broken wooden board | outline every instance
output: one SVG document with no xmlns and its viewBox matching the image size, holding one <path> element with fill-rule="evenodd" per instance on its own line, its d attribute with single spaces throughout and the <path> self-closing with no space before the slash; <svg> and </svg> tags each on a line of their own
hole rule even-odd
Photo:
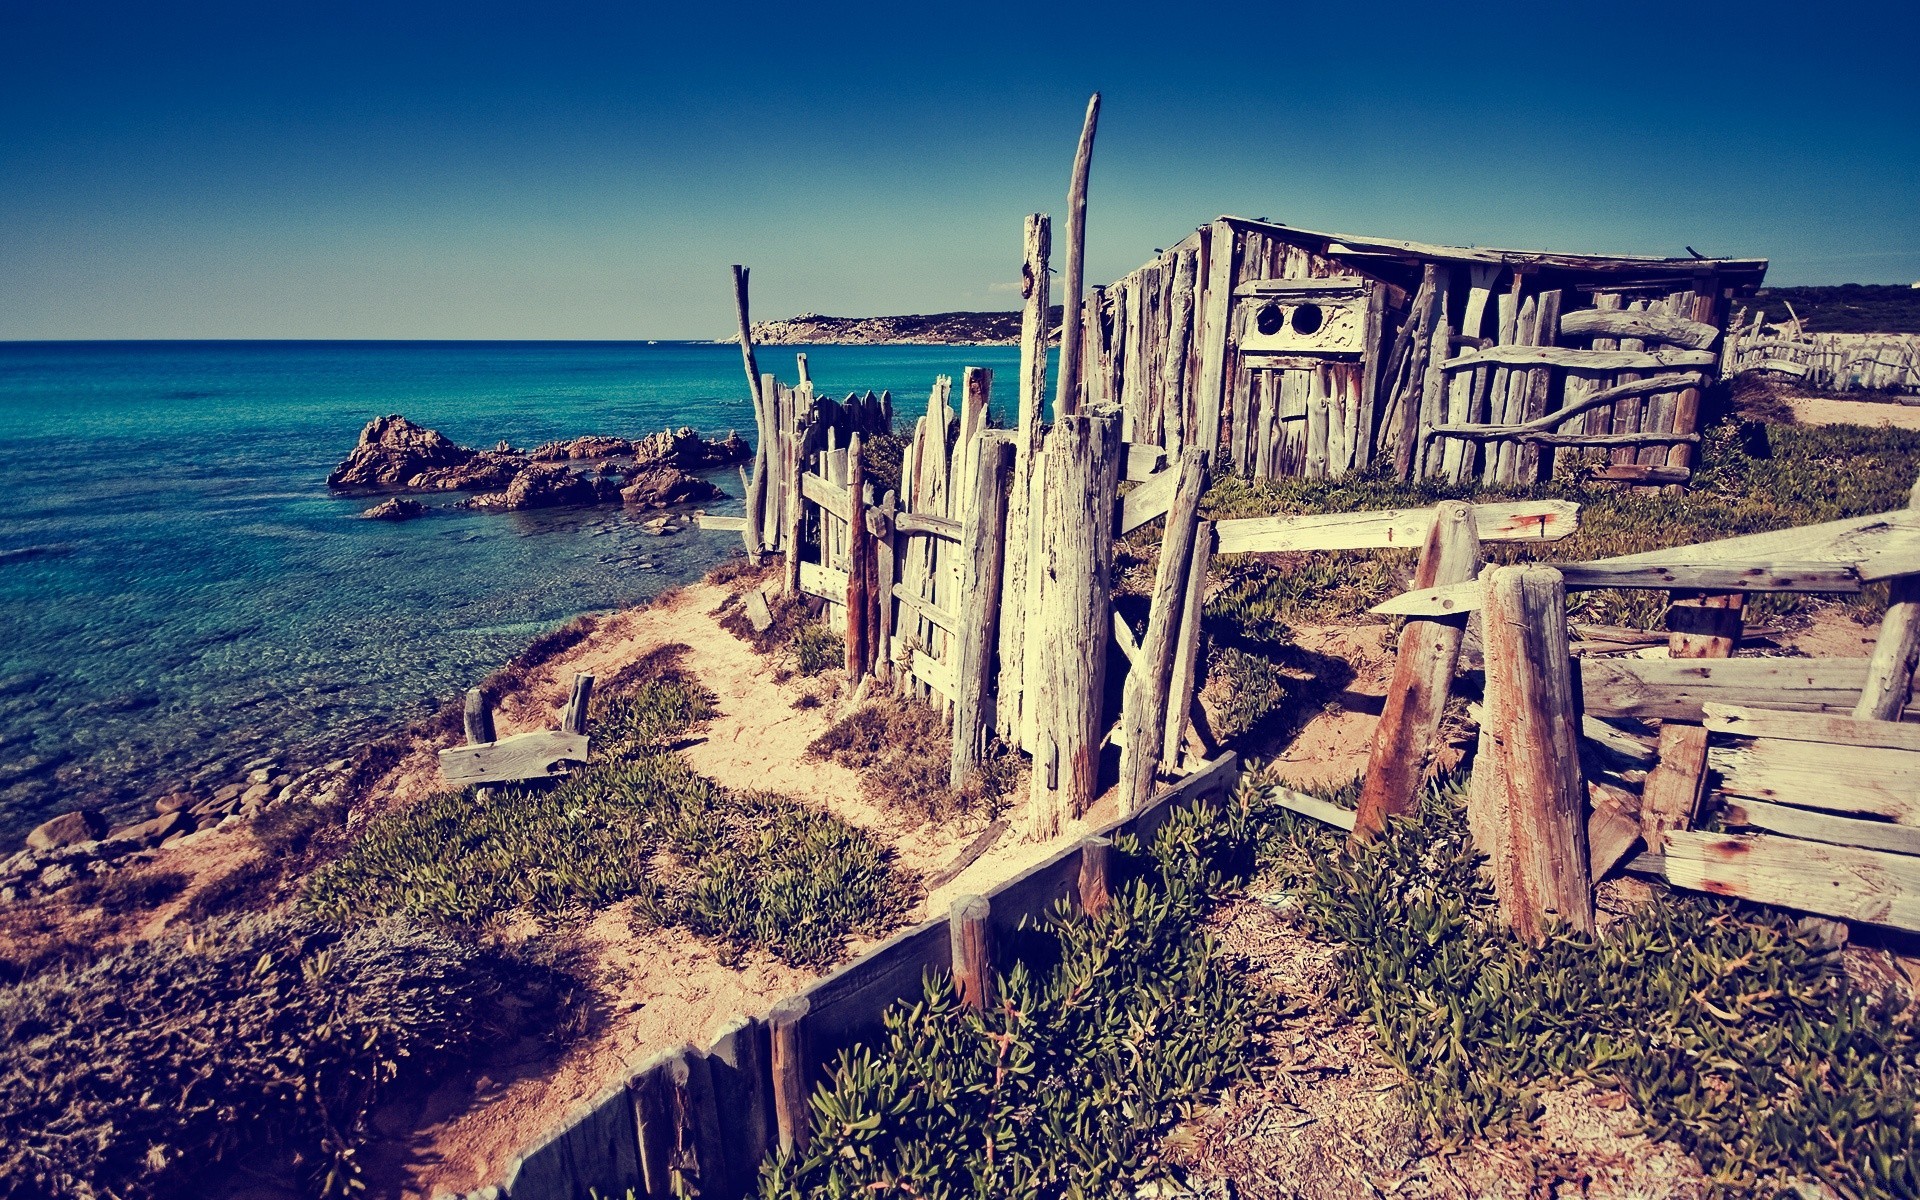
<svg viewBox="0 0 1920 1200">
<path fill-rule="evenodd" d="M 1594 308 L 1565 313 L 1561 317 L 1559 326 L 1561 337 L 1582 336 L 1626 338 L 1667 343 L 1697 350 L 1707 349 L 1719 337 L 1719 330 L 1715 325 L 1651 309 L 1604 309 Z"/>
<path fill-rule="evenodd" d="M 1302 516 L 1229 519 L 1215 522 L 1216 553 L 1354 550 L 1393 548 L 1419 549 L 1426 542 L 1436 511 L 1430 507 Z M 1481 541 L 1553 541 L 1569 536 L 1577 531 L 1578 505 L 1570 501 L 1538 500 L 1473 505 L 1476 532 Z"/>
<path fill-rule="evenodd" d="M 1752 799 L 1726 798 L 1721 808 L 1725 822 L 1731 826 L 1761 829 L 1800 839 L 1831 844 L 1854 846 L 1920 856 L 1920 827 L 1884 821 L 1859 819 Z"/>
<path fill-rule="evenodd" d="M 842 520 L 850 519 L 849 499 L 847 490 L 816 474 L 806 473 L 801 476 L 801 492 L 803 497 Z"/>
<path fill-rule="evenodd" d="M 1769 835 L 1732 835 L 1690 831 L 1673 831 L 1664 855 L 1643 855 L 1630 864 L 1633 868 L 1652 870 L 1676 886 L 1839 918 L 1920 932 L 1920 858 L 1853 847 L 1834 846 Z"/>
<path fill-rule="evenodd" d="M 1159 446 L 1147 443 L 1124 443 L 1123 478 L 1128 481 L 1141 482 L 1164 470 L 1167 464 L 1166 452 Z"/>
<path fill-rule="evenodd" d="M 694 515 L 697 526 L 706 531 L 743 531 L 748 527 L 745 517 L 721 516 L 697 511 Z"/>
<path fill-rule="evenodd" d="M 519 734 L 494 741 L 441 749 L 438 754 L 443 780 L 452 787 L 515 782 L 556 777 L 586 763 L 589 751 L 588 735 L 547 730 Z"/>
<path fill-rule="evenodd" d="M 766 633 L 772 626 L 774 622 L 764 591 L 756 588 L 748 591 L 744 603 L 745 616 L 755 633 Z"/>
<path fill-rule="evenodd" d="M 1281 785 L 1273 785 L 1266 790 L 1268 798 L 1283 808 L 1350 832 L 1354 826 L 1357 815 L 1355 811 Z"/>
<path fill-rule="evenodd" d="M 955 542 L 961 541 L 961 527 L 959 522 L 945 518 L 904 511 L 897 514 L 894 519 L 894 527 L 899 533 L 909 535 L 918 534 L 932 536 Z"/>
<path fill-rule="evenodd" d="M 978 835 L 946 866 L 926 879 L 925 888 L 930 891 L 939 888 L 957 877 L 982 856 L 1003 836 L 1010 826 L 1010 822 L 1003 818 L 994 821 Z"/>
<path fill-rule="evenodd" d="M 1591 566 L 1743 564 L 1792 563 L 1855 567 L 1861 580 L 1868 582 L 1920 572 L 1920 510 L 1901 510 L 1622 556 L 1585 564 Z"/>
<path fill-rule="evenodd" d="M 1879 816 L 1906 824 L 1920 825 L 1920 752 L 1761 738 L 1744 747 L 1713 747 L 1707 761 L 1719 777 L 1719 790 L 1724 794 L 1835 812 Z"/>
<path fill-rule="evenodd" d="M 1585 658 L 1578 660 L 1585 711 L 1588 715 L 1699 722 L 1705 704 L 1762 705 L 1777 710 L 1840 713 L 1851 713 L 1866 679 L 1867 659 L 1745 658 L 1723 659 L 1655 659 Z"/>
<path fill-rule="evenodd" d="M 1617 559 L 1591 563 L 1553 563 L 1568 590 L 1594 590 L 1608 588 L 1648 590 L 1696 590 L 1726 592 L 1770 591 L 1804 593 L 1855 594 L 1864 586 L 1858 571 L 1853 565 L 1829 563 L 1779 563 L 1763 566 L 1661 562 L 1622 564 Z M 1383 615 L 1430 617 L 1477 610 L 1480 606 L 1481 583 L 1474 581 L 1410 591 L 1374 606 L 1370 611 Z"/>
<path fill-rule="evenodd" d="M 845 604 L 849 580 L 847 572 L 815 563 L 803 561 L 799 564 L 800 586 L 801 591 L 839 604 Z"/>
<path fill-rule="evenodd" d="M 1120 499 L 1118 517 L 1119 534 L 1124 535 L 1165 514 L 1171 505 L 1180 473 L 1176 471 L 1162 471 L 1137 486 Z"/>
<path fill-rule="evenodd" d="M 1442 369 L 1449 372 L 1476 366 L 1559 367 L 1570 371 L 1608 374 L 1619 371 L 1641 371 L 1680 367 L 1704 367 L 1714 365 L 1718 357 L 1714 351 L 1663 347 L 1645 351 L 1589 350 L 1544 345 L 1500 344 L 1477 350 L 1469 350 L 1443 363 Z"/>
<path fill-rule="evenodd" d="M 950 701 L 954 692 L 953 674 L 951 667 L 919 649 L 914 649 L 911 654 L 909 665 L 911 673 Z"/>
<path fill-rule="evenodd" d="M 952 614 L 923 599 L 905 584 L 897 583 L 893 585 L 893 596 L 912 613 L 948 633 L 958 632 L 958 622 Z"/>
<path fill-rule="evenodd" d="M 1731 735 L 1920 751 L 1920 724 L 1855 718 L 1849 715 L 1795 713 L 1768 708 L 1715 703 L 1703 705 L 1705 727 L 1711 732 Z"/>
</svg>

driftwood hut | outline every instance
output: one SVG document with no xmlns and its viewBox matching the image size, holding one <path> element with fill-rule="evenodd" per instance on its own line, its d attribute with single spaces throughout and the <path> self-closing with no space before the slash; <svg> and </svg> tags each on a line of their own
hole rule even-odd
<svg viewBox="0 0 1920 1200">
<path fill-rule="evenodd" d="M 1693 464 L 1702 388 L 1719 373 L 1723 329 L 1734 297 L 1751 294 L 1765 276 L 1766 260 L 1611 256 L 1457 247 L 1316 232 L 1259 220 L 1222 216 L 1122 279 L 1090 292 L 1083 313 L 1086 398 L 1119 404 L 1128 441 L 1163 444 L 1170 453 L 1196 443 L 1229 456 L 1234 469 L 1247 476 L 1328 478 L 1381 463 L 1398 476 L 1516 485 L 1545 477 L 1567 456 L 1581 456 L 1603 477 L 1631 483 L 1683 483 Z"/>
</svg>

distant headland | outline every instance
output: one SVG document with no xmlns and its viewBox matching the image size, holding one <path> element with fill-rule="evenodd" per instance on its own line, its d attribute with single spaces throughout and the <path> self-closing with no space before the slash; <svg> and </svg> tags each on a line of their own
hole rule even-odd
<svg viewBox="0 0 1920 1200">
<path fill-rule="evenodd" d="M 756 345 L 837 344 L 860 345 L 1017 345 L 1022 315 L 1017 311 L 958 311 L 942 313 L 867 317 L 836 317 L 807 312 L 788 319 L 754 323 L 751 334 Z M 1049 316 L 1057 332 L 1060 310 L 1056 305 Z M 724 340 L 737 343 L 738 335 Z"/>
</svg>

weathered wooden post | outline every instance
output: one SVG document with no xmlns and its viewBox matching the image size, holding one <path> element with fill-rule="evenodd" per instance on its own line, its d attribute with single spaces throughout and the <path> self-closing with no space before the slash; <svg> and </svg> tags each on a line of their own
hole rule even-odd
<svg viewBox="0 0 1920 1200">
<path fill-rule="evenodd" d="M 992 966 L 991 957 L 990 905 L 986 898 L 978 895 L 966 895 L 955 898 L 950 910 L 950 932 L 953 975 L 956 995 L 965 1006 L 981 1012 L 991 1003 Z"/>
<path fill-rule="evenodd" d="M 960 790 L 981 764 L 992 723 L 990 715 L 993 648 L 997 637 L 1008 496 L 1008 477 L 1013 447 L 1005 437 L 982 431 L 978 436 L 971 499 L 964 508 L 959 570 L 959 587 L 953 608 L 958 620 L 950 785 Z"/>
<path fill-rule="evenodd" d="M 866 488 L 862 436 L 857 432 L 852 436 L 848 458 L 848 533 L 847 537 L 848 583 L 846 599 L 846 668 L 850 682 L 857 684 L 871 667 L 871 614 L 873 594 L 873 554 L 867 519 Z"/>
<path fill-rule="evenodd" d="M 1196 447 L 1181 454 L 1174 497 L 1167 513 L 1146 635 L 1138 661 L 1127 677 L 1122 714 L 1120 786 L 1120 812 L 1137 812 L 1151 796 L 1165 735 L 1171 677 L 1192 562 L 1200 502 L 1208 484 L 1205 454 Z"/>
<path fill-rule="evenodd" d="M 1081 859 L 1077 880 L 1077 889 L 1080 908 L 1089 916 L 1098 916 L 1111 903 L 1108 880 L 1108 866 L 1111 840 L 1100 837 L 1087 837 L 1080 842 Z"/>
<path fill-rule="evenodd" d="M 729 1181 L 724 1195 L 737 1196 L 750 1192 L 759 1162 L 766 1157 L 777 1135 L 771 1104 L 771 1083 L 768 1030 L 765 1021 L 738 1015 L 717 1025 L 709 1038 L 707 1056 Z"/>
<path fill-rule="evenodd" d="M 735 263 L 732 267 L 740 342 L 750 397 L 754 408 L 756 427 L 755 471 L 750 479 L 742 471 L 746 525 L 742 535 L 748 552 L 757 562 L 763 550 L 762 529 L 769 425 L 762 396 L 761 377 L 758 371 L 749 318 L 749 267 Z"/>
<path fill-rule="evenodd" d="M 468 690 L 465 697 L 463 720 L 466 743 L 470 745 L 485 744 L 497 740 L 491 707 L 483 689 L 476 687 Z M 490 787 L 476 787 L 475 792 L 476 800 L 484 803 L 493 799 L 497 791 Z"/>
<path fill-rule="evenodd" d="M 1890 601 L 1868 668 L 1867 680 L 1853 715 L 1861 719 L 1900 720 L 1910 699 L 1912 675 L 1920 661 L 1920 576 L 1904 575 L 1893 578 L 1890 585 Z M 1920 509 L 1920 480 L 1916 480 L 1909 496 L 1908 509 Z"/>
<path fill-rule="evenodd" d="M 871 652 L 872 668 L 882 686 L 893 683 L 894 587 L 898 581 L 898 533 L 896 523 L 898 512 L 896 493 L 890 490 L 883 496 L 879 505 L 868 513 L 874 545 L 874 599 L 876 603 L 875 642 Z"/>
<path fill-rule="evenodd" d="M 1082 385 L 1082 327 L 1078 317 L 1082 304 L 1086 210 L 1091 156 L 1101 101 L 1100 93 L 1094 93 L 1089 102 L 1076 152 L 1068 197 L 1066 257 L 1062 303 L 1063 314 L 1054 416 L 1056 420 L 1078 411 Z"/>
<path fill-rule="evenodd" d="M 1080 816 L 1097 796 L 1108 642 L 1111 638 L 1110 596 L 1115 498 L 1123 454 L 1118 420 L 1104 414 L 1074 414 L 1057 420 L 1043 445 L 1036 553 L 1031 569 L 1041 582 L 1040 605 L 1029 615 L 1039 666 L 1033 700 L 1037 715 L 1029 832 L 1042 839 L 1056 834 L 1063 821 Z"/>
<path fill-rule="evenodd" d="M 1434 743 L 1449 695 L 1468 614 L 1452 616 L 1410 619 L 1400 634 L 1395 669 L 1372 741 L 1352 836 L 1357 843 L 1371 840 L 1384 830 L 1388 818 L 1418 812 L 1419 792 L 1435 753 Z M 1456 501 L 1439 504 L 1413 579 L 1413 590 L 1472 580 L 1480 569 L 1480 548 L 1471 505 Z"/>
<path fill-rule="evenodd" d="M 795 995 L 776 1004 L 769 1015 L 771 1073 L 779 1150 L 796 1154 L 804 1153 L 810 1140 L 809 1096 L 811 1077 L 806 1031 L 811 1002 L 803 995 Z"/>
<path fill-rule="evenodd" d="M 787 594 L 800 595 L 800 566 L 802 559 L 803 506 L 800 477 L 807 467 L 804 428 L 798 412 L 800 404 L 812 398 L 804 386 L 793 394 L 790 402 L 795 410 L 794 419 L 782 435 L 784 456 L 782 512 L 786 555 L 785 566 L 785 585 Z"/>
<path fill-rule="evenodd" d="M 562 708 L 560 723 L 563 732 L 584 735 L 588 733 L 588 713 L 595 678 L 592 674 L 576 673 L 572 683 L 569 699 Z"/>
<path fill-rule="evenodd" d="M 1027 746 L 1022 734 L 1030 664 L 1027 655 L 1027 624 L 1033 588 L 1030 582 L 1032 480 L 1040 444 L 1041 417 L 1044 406 L 1050 296 L 1049 280 L 1050 220 L 1045 214 L 1030 214 L 1025 222 L 1021 289 L 1023 298 L 1017 411 L 1013 434 L 1013 457 L 1008 506 L 999 639 L 1000 674 L 996 694 L 996 724 L 1003 739 Z"/>
<path fill-rule="evenodd" d="M 1205 604 L 1205 587 L 1214 547 L 1213 522 L 1202 520 L 1196 524 L 1192 557 L 1183 596 L 1181 621 L 1168 688 L 1168 703 L 1161 752 L 1161 769 L 1169 774 L 1178 769 L 1194 702 L 1198 672 L 1202 621 Z M 1205 446 L 1192 446 L 1206 454 Z"/>
<path fill-rule="evenodd" d="M 1528 565 L 1493 568 L 1486 573 L 1483 616 L 1486 686 L 1481 741 L 1469 799 L 1469 824 L 1478 847 L 1487 855 L 1503 918 L 1524 937 L 1538 943 L 1557 925 L 1592 934 L 1594 917 L 1586 828 L 1586 795 L 1579 761 L 1577 720 L 1563 581 L 1554 568 Z"/>
</svg>

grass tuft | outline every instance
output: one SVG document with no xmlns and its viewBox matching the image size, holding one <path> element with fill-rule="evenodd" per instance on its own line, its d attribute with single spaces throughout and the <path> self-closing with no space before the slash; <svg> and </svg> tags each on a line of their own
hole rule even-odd
<svg viewBox="0 0 1920 1200">
<path fill-rule="evenodd" d="M 1019 756 L 996 742 L 984 769 L 962 790 L 951 789 L 952 738 L 946 721 L 926 703 L 903 697 L 887 697 L 862 706 L 833 724 L 807 748 L 811 756 L 836 762 L 863 773 L 863 793 L 880 806 L 923 820 L 942 821 L 977 813 L 995 817 L 1017 784 Z"/>
</svg>

